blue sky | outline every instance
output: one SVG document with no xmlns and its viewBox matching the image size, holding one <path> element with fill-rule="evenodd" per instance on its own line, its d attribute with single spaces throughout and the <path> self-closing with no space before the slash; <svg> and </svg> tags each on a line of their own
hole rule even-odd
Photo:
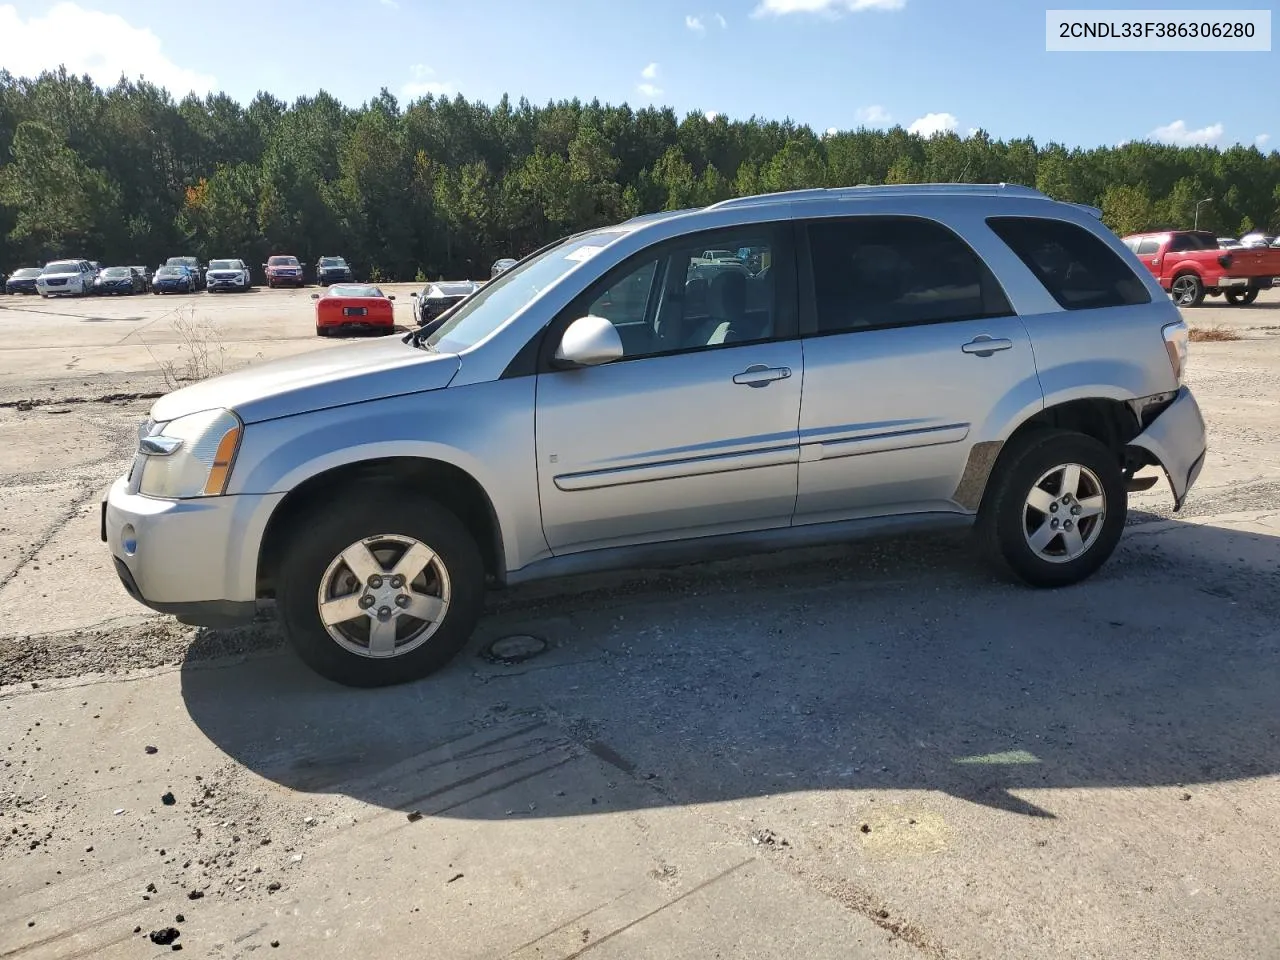
<svg viewBox="0 0 1280 960">
<path fill-rule="evenodd" d="M 693 111 L 796 120 L 820 130 L 900 124 L 920 130 L 984 128 L 997 138 L 1024 136 L 1089 146 L 1146 138 L 1178 143 L 1259 144 L 1269 152 L 1280 144 L 1280 53 L 1049 53 L 1045 51 L 1045 7 L 1101 8 L 1098 3 L 1013 0 L 541 0 L 309 0 L 305 3 L 176 4 L 170 0 L 79 0 L 75 3 L 0 0 L 0 65 L 23 76 L 60 63 L 108 83 L 121 72 L 142 73 L 175 91 L 220 89 L 246 102 L 261 88 L 287 100 L 322 88 L 355 105 L 386 87 L 399 96 L 430 91 L 495 102 L 504 92 L 536 102 L 573 97 L 616 103 L 671 105 L 680 115 Z M 1213 9 L 1268 8 L 1256 0 L 1145 3 L 1131 0 L 1110 7 Z"/>
</svg>

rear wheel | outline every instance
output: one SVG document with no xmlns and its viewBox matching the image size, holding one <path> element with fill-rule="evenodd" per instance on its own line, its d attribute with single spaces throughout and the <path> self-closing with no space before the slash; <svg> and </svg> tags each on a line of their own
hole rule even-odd
<svg viewBox="0 0 1280 960">
<path fill-rule="evenodd" d="M 1044 429 L 1019 437 L 1004 452 L 983 502 L 978 521 L 978 535 L 987 557 L 1033 587 L 1056 587 L 1078 583 L 1093 574 L 1113 553 L 1123 530 L 1127 509 L 1127 491 L 1118 456 L 1092 437 L 1068 431 Z"/>
<path fill-rule="evenodd" d="M 1175 302 L 1179 307 L 1197 307 L 1203 302 L 1205 295 L 1205 287 L 1199 277 L 1194 274 L 1184 274 L 1175 278 L 1171 286 L 1171 293 Z"/>
<path fill-rule="evenodd" d="M 329 679 L 348 686 L 376 687 L 416 680 L 442 668 L 465 646 L 481 614 L 484 596 L 484 570 L 479 548 L 462 523 L 449 511 L 406 490 L 378 485 L 349 491 L 360 499 L 354 507 L 344 504 L 339 512 L 323 507 L 300 523 L 285 552 L 278 580 L 278 602 L 283 632 L 300 656 L 312 669 Z"/>
<path fill-rule="evenodd" d="M 1250 289 L 1242 292 L 1236 291 L 1226 291 L 1225 298 L 1228 303 L 1232 305 L 1247 305 L 1251 304 L 1257 300 L 1259 292 L 1257 289 Z"/>
</svg>

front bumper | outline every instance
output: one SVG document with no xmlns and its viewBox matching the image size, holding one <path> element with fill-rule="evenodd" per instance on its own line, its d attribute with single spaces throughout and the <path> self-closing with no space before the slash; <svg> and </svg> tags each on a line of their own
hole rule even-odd
<svg viewBox="0 0 1280 960">
<path fill-rule="evenodd" d="M 1206 427 L 1198 404 L 1190 390 L 1182 386 L 1171 404 L 1160 413 L 1141 434 L 1130 442 L 1129 447 L 1134 448 L 1143 462 L 1158 466 L 1164 471 L 1174 496 L 1174 511 L 1180 510 L 1188 493 L 1201 471 L 1207 451 Z"/>
<path fill-rule="evenodd" d="M 132 490 L 127 476 L 115 481 L 101 507 L 101 538 L 107 545 L 124 588 L 135 599 L 154 610 L 176 616 L 181 622 L 201 626 L 227 626 L 252 620 L 256 609 L 258 552 L 267 521 L 284 494 L 218 496 L 188 500 L 167 500 L 145 497 Z"/>
</svg>

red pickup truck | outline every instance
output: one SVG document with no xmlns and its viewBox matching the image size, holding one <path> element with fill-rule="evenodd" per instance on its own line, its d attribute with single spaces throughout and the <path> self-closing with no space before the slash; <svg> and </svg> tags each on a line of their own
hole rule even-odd
<svg viewBox="0 0 1280 960">
<path fill-rule="evenodd" d="M 1122 242 L 1134 252 L 1179 306 L 1199 306 L 1206 296 L 1224 295 L 1229 304 L 1246 305 L 1255 302 L 1260 290 L 1271 288 L 1280 274 L 1280 248 L 1222 248 L 1214 234 L 1204 231 L 1169 231 L 1165 232 L 1135 234 L 1124 237 Z"/>
</svg>

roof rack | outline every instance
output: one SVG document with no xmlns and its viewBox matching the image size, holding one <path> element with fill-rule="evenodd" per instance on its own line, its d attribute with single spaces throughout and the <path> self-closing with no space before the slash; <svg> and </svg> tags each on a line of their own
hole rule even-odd
<svg viewBox="0 0 1280 960">
<path fill-rule="evenodd" d="M 1023 198 L 1050 199 L 1047 195 L 1033 188 L 1016 184 L 922 183 L 923 184 L 863 185 L 848 187 L 804 189 L 728 199 L 711 205 L 706 209 L 719 209 L 731 207 L 764 205 L 816 199 L 868 199 L 880 197 L 954 195 L 1019 197 Z"/>
</svg>

